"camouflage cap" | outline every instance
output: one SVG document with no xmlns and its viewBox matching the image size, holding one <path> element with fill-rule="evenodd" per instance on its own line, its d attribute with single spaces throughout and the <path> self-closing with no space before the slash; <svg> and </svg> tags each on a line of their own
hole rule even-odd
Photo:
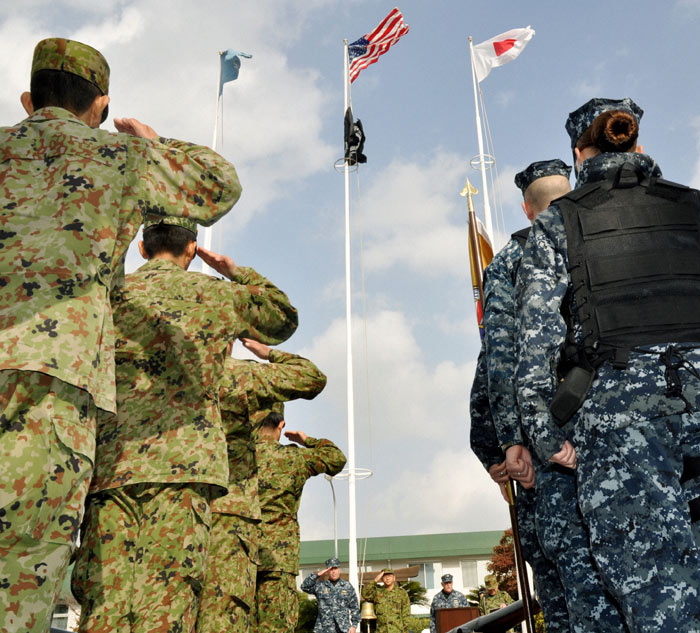
<svg viewBox="0 0 700 633">
<path fill-rule="evenodd" d="M 193 233 L 196 239 L 197 233 L 197 223 L 193 220 L 189 218 L 154 214 L 148 214 L 143 221 L 143 231 L 155 225 L 164 224 L 178 226 L 188 230 Z"/>
<path fill-rule="evenodd" d="M 326 567 L 329 568 L 336 567 L 340 567 L 340 562 L 338 558 L 334 557 L 327 559 L 325 562 Z"/>
<path fill-rule="evenodd" d="M 449 583 L 453 582 L 453 576 L 450 574 L 445 574 L 441 576 L 441 582 L 444 583 Z"/>
<path fill-rule="evenodd" d="M 50 38 L 40 41 L 35 47 L 31 71 L 32 77 L 38 70 L 60 70 L 77 75 L 90 82 L 100 89 L 103 94 L 108 94 L 110 68 L 106 60 L 100 52 L 85 44 L 75 41 L 62 38 Z"/>
<path fill-rule="evenodd" d="M 484 583 L 487 588 L 496 588 L 498 587 L 498 583 L 495 575 L 491 574 L 485 576 L 484 581 Z"/>
<path fill-rule="evenodd" d="M 543 177 L 559 175 L 569 178 L 571 171 L 571 167 L 566 165 L 562 160 L 558 159 L 533 162 L 524 170 L 516 174 L 514 180 L 515 184 L 521 191 L 524 195 L 527 188 L 535 181 Z"/>
<path fill-rule="evenodd" d="M 390 568 L 385 568 L 381 571 L 384 575 L 388 574 L 395 575 L 394 571 Z"/>
<path fill-rule="evenodd" d="M 593 98 L 577 109 L 570 113 L 565 124 L 566 131 L 570 135 L 572 151 L 574 149 L 578 140 L 585 130 L 589 128 L 597 117 L 604 112 L 611 110 L 620 110 L 628 112 L 634 116 L 638 123 L 642 117 L 644 111 L 631 99 L 626 97 L 622 99 Z"/>
</svg>

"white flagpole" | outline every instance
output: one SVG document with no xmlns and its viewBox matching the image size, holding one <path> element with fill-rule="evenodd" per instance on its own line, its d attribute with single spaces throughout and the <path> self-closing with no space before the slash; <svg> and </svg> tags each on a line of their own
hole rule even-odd
<svg viewBox="0 0 700 633">
<path fill-rule="evenodd" d="M 346 342 L 347 364 L 347 394 L 348 470 L 349 512 L 349 538 L 348 542 L 349 560 L 348 564 L 349 582 L 359 592 L 356 521 L 356 502 L 355 489 L 356 475 L 355 468 L 354 413 L 353 374 L 352 351 L 351 294 L 350 241 L 350 228 L 349 165 L 346 159 L 344 165 L 345 195 L 345 258 L 346 280 Z M 348 40 L 344 39 L 344 116 L 350 103 L 349 92 L 349 69 Z"/>
<path fill-rule="evenodd" d="M 484 210 L 485 226 L 487 233 L 492 240 L 494 239 L 490 204 L 487 184 L 485 160 L 483 145 L 482 128 L 478 100 L 476 75 L 474 65 L 473 47 L 472 36 L 469 37 L 470 56 L 473 84 L 478 145 L 480 166 L 482 182 L 482 191 L 484 203 Z"/>
<path fill-rule="evenodd" d="M 219 114 L 221 107 L 221 99 L 222 95 L 221 86 L 221 52 L 219 52 L 220 70 L 219 77 L 219 81 L 217 85 L 217 93 L 215 113 L 215 122 L 212 141 L 212 149 L 217 152 Z M 204 227 L 202 231 L 203 235 L 203 245 L 206 250 L 211 250 L 212 236 L 213 231 L 211 226 L 207 227 Z M 201 272 L 204 274 L 210 274 L 210 267 L 202 260 Z"/>
</svg>

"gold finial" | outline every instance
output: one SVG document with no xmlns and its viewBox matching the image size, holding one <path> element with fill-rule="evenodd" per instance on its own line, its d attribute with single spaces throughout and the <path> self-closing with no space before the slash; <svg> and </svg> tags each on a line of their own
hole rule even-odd
<svg viewBox="0 0 700 633">
<path fill-rule="evenodd" d="M 469 195 L 474 195 L 478 194 L 478 190 L 471 184 L 468 178 L 466 180 L 465 186 L 460 193 L 461 197 L 465 197 Z"/>
</svg>

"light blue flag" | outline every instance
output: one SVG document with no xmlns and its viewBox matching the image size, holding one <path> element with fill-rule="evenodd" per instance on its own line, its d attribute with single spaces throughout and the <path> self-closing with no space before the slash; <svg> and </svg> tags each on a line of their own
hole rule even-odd
<svg viewBox="0 0 700 633">
<path fill-rule="evenodd" d="M 221 64 L 220 69 L 219 96 L 222 96 L 223 85 L 238 78 L 239 71 L 241 63 L 240 57 L 248 58 L 252 58 L 252 55 L 231 49 L 229 49 L 219 55 Z"/>
</svg>

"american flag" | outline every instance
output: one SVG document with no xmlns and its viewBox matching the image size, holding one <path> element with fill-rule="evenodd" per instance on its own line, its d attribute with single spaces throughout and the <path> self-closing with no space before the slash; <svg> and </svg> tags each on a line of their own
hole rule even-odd
<svg viewBox="0 0 700 633">
<path fill-rule="evenodd" d="M 351 83 L 356 79 L 362 69 L 378 61 L 379 56 L 383 54 L 404 35 L 409 31 L 409 26 L 404 24 L 402 15 L 399 9 L 395 7 L 371 33 L 365 35 L 349 45 L 349 76 Z"/>
</svg>

